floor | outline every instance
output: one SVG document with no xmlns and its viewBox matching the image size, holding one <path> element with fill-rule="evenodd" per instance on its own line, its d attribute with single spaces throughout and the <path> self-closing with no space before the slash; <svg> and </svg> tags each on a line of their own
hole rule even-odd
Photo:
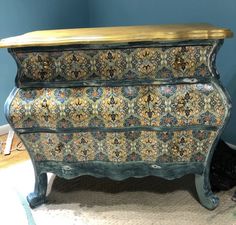
<svg viewBox="0 0 236 225">
<path fill-rule="evenodd" d="M 33 191 L 34 185 L 34 171 L 31 161 L 27 160 L 4 169 L 0 170 L 0 178 L 1 182 L 0 189 L 0 196 L 1 202 L 0 206 L 1 218 L 5 225 L 43 225 L 47 224 L 68 225 L 171 225 L 236 225 L 236 209 L 235 202 L 231 201 L 231 197 L 234 191 L 234 188 L 228 191 L 224 191 L 217 193 L 220 199 L 220 203 L 219 207 L 212 211 L 207 210 L 199 204 L 196 193 L 194 182 L 194 176 L 190 175 L 171 181 L 164 180 L 157 177 L 136 178 L 132 178 L 121 181 L 115 181 L 105 178 L 96 178 L 89 176 L 83 176 L 71 180 L 67 180 L 57 177 L 48 179 L 51 188 L 48 191 L 47 202 L 34 210 L 30 210 L 26 201 L 26 195 Z"/>
<path fill-rule="evenodd" d="M 1 135 L 0 138 L 0 169 L 3 168 L 9 167 L 9 166 L 29 159 L 29 156 L 23 145 L 17 136 L 15 134 L 14 137 L 13 142 L 11 148 L 11 154 L 7 155 L 4 155 L 3 151 L 4 151 L 6 139 L 7 139 L 7 134 L 5 135 Z"/>
</svg>

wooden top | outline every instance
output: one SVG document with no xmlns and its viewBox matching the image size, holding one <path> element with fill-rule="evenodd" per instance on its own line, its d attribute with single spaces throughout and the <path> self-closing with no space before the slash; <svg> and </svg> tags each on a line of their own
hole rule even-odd
<svg viewBox="0 0 236 225">
<path fill-rule="evenodd" d="M 56 46 L 61 45 L 84 44 L 102 44 L 119 43 L 151 41 L 176 41 L 181 40 L 222 39 L 234 36 L 233 35 L 232 31 L 228 29 L 216 27 L 209 24 L 178 24 L 174 25 L 160 25 L 138 26 L 109 27 L 91 28 L 68 29 L 48 30 L 36 31 L 17 36 L 0 40 L 0 48 L 15 48 L 19 47 L 42 46 Z"/>
</svg>

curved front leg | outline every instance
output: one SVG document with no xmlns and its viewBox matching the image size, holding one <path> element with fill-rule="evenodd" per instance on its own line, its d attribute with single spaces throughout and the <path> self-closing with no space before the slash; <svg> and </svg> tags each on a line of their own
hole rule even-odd
<svg viewBox="0 0 236 225">
<path fill-rule="evenodd" d="M 218 206 L 219 202 L 219 198 L 215 195 L 212 192 L 209 180 L 209 176 L 207 172 L 205 172 L 201 175 L 195 175 L 195 184 L 199 200 L 202 205 L 206 208 L 210 210 L 212 210 L 216 208 Z"/>
<path fill-rule="evenodd" d="M 34 192 L 29 194 L 27 197 L 27 201 L 28 201 L 31 208 L 34 208 L 42 204 L 46 201 L 47 181 L 47 174 L 45 173 L 43 173 L 39 175 L 36 172 L 35 179 L 35 185 Z"/>
</svg>

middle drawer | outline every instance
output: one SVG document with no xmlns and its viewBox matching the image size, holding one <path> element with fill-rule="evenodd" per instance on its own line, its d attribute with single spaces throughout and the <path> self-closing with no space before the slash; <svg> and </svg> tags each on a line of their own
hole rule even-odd
<svg viewBox="0 0 236 225">
<path fill-rule="evenodd" d="M 114 87 L 88 87 L 66 88 L 47 88 L 25 89 L 18 89 L 11 104 L 9 114 L 9 122 L 16 128 L 29 128 L 33 127 L 50 128 L 54 129 L 59 128 L 99 127 L 110 128 L 118 128 L 148 126 L 162 127 L 196 125 L 205 125 L 222 126 L 227 110 L 225 106 L 225 101 L 213 84 L 199 84 L 154 85 Z"/>
</svg>

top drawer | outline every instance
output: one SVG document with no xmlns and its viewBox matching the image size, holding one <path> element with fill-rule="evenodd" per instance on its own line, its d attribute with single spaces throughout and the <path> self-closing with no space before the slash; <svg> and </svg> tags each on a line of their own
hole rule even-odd
<svg viewBox="0 0 236 225">
<path fill-rule="evenodd" d="M 166 46 L 162 47 L 134 47 L 120 48 L 98 49 L 82 49 L 78 47 L 59 49 L 61 48 L 46 49 L 48 48 L 29 49 L 25 50 L 13 49 L 12 54 L 17 61 L 19 66 L 18 75 L 18 82 L 19 86 L 27 84 L 33 84 L 43 82 L 46 84 L 50 82 L 61 84 L 67 82 L 74 82 L 83 85 L 87 82 L 90 82 L 90 85 L 103 82 L 110 82 L 139 80 L 143 81 L 174 78 L 191 77 L 203 77 L 210 76 L 210 71 L 208 67 L 213 46 L 209 45 L 202 46 L 198 45 L 180 46 L 170 47 Z"/>
</svg>

